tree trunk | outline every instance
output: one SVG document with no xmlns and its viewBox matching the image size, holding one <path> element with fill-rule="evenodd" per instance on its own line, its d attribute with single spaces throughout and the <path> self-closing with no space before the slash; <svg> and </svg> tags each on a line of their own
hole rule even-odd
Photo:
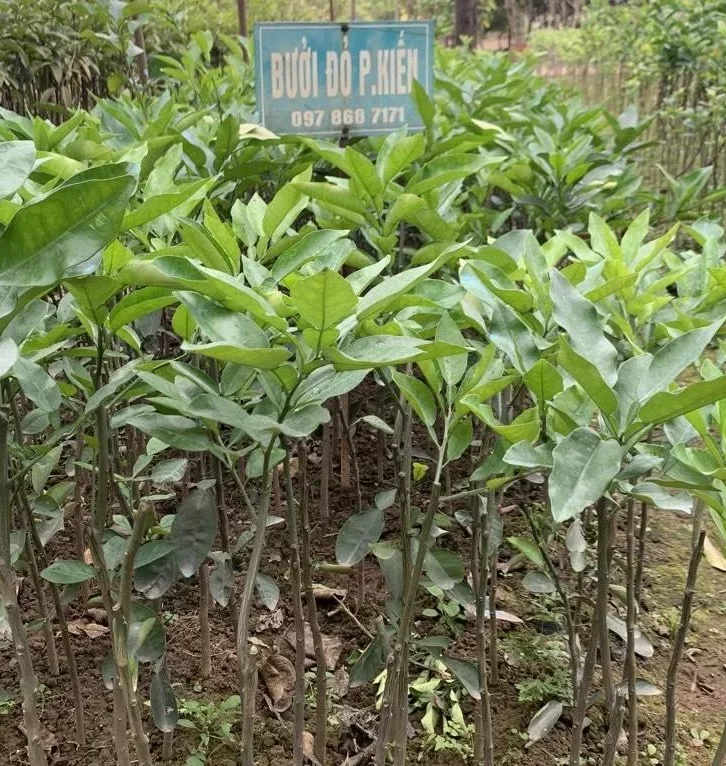
<svg viewBox="0 0 726 766">
<path fill-rule="evenodd" d="M 477 9 L 476 0 L 455 0 L 455 31 L 455 37 L 457 44 L 464 44 L 464 40 L 474 49 L 477 44 L 478 31 L 477 16 Z"/>
</svg>

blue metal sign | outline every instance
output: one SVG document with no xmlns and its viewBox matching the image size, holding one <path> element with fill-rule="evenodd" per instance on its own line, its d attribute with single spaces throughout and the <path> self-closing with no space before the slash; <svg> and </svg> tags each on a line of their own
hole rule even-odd
<svg viewBox="0 0 726 766">
<path fill-rule="evenodd" d="M 430 95 L 433 89 L 433 21 L 418 22 L 353 22 L 345 24 L 325 23 L 262 23 L 255 26 L 255 52 L 257 103 L 262 124 L 277 134 L 304 134 L 318 136 L 359 136 L 386 133 L 405 126 L 410 130 L 421 130 L 424 126 L 410 96 L 413 82 L 417 81 Z"/>
</svg>

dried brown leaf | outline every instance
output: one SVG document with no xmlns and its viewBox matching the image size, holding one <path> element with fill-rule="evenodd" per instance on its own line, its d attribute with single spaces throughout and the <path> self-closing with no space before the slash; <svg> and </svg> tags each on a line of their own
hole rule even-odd
<svg viewBox="0 0 726 766">
<path fill-rule="evenodd" d="M 304 757 L 317 766 L 321 766 L 320 762 L 316 757 L 314 753 L 314 746 L 315 742 L 314 737 L 310 732 L 304 731 L 302 735 L 302 748 Z"/>
<path fill-rule="evenodd" d="M 256 626 L 256 632 L 263 632 L 267 630 L 279 630 L 282 626 L 284 622 L 284 613 L 281 607 L 268 614 L 264 614 L 259 617 Z"/>
<path fill-rule="evenodd" d="M 345 589 L 331 588 L 327 586 L 318 584 L 314 584 L 312 589 L 313 591 L 313 596 L 316 600 L 327 601 L 332 601 L 336 599 L 344 600 L 347 595 L 347 590 Z"/>
<path fill-rule="evenodd" d="M 108 622 L 107 615 L 105 609 L 89 607 L 86 611 L 86 613 L 91 620 L 97 623 L 102 624 L 107 624 Z"/>
<path fill-rule="evenodd" d="M 95 639 L 105 635 L 110 632 L 108 627 L 94 622 L 90 622 L 84 618 L 80 618 L 68 622 L 68 631 L 73 635 L 79 636 L 84 634 L 91 639 Z"/>
<path fill-rule="evenodd" d="M 345 667 L 346 666 L 341 666 L 335 673 L 329 688 L 332 695 L 341 698 L 346 696 L 349 689 L 350 681 L 349 675 Z"/>
<path fill-rule="evenodd" d="M 706 536 L 704 543 L 704 557 L 710 566 L 720 571 L 726 571 L 726 558 L 721 550 Z"/>
<path fill-rule="evenodd" d="M 293 665 L 285 656 L 278 654 L 273 654 L 268 656 L 259 668 L 259 672 L 268 691 L 272 709 L 277 712 L 283 712 L 291 706 L 293 698 L 296 673 Z"/>
<path fill-rule="evenodd" d="M 333 671 L 336 667 L 342 651 L 342 642 L 340 638 L 329 636 L 322 634 L 323 652 L 327 669 Z M 315 651 L 311 628 L 309 624 L 305 623 L 304 629 L 305 649 L 305 654 L 307 658 L 315 659 Z M 286 639 L 290 646 L 296 648 L 296 634 L 295 630 L 292 626 L 286 634 Z"/>
</svg>

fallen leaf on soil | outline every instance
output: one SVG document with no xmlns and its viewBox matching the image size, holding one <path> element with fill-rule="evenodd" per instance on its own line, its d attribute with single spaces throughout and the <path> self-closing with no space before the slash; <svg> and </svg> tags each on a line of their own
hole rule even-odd
<svg viewBox="0 0 726 766">
<path fill-rule="evenodd" d="M 349 675 L 344 666 L 341 666 L 335 673 L 329 688 L 332 695 L 340 698 L 345 697 L 349 689 L 350 681 Z"/>
<path fill-rule="evenodd" d="M 495 616 L 497 620 L 514 624 L 523 624 L 523 620 L 515 615 L 503 610 L 496 609 L 495 612 Z M 473 621 L 476 617 L 476 607 L 472 604 L 466 604 L 464 610 L 467 617 L 468 618 Z M 489 610 L 485 610 L 485 618 L 489 619 L 490 615 Z"/>
<path fill-rule="evenodd" d="M 248 637 L 248 641 L 251 645 L 256 646 L 263 647 L 269 650 L 269 646 L 263 641 L 253 636 Z"/>
<path fill-rule="evenodd" d="M 343 600 L 347 595 L 347 590 L 345 589 L 330 588 L 330 587 L 318 584 L 313 584 L 313 595 L 316 600 L 327 601 L 331 601 L 337 598 Z"/>
<path fill-rule="evenodd" d="M 711 567 L 721 571 L 726 571 L 726 558 L 720 549 L 712 543 L 707 535 L 704 541 L 704 557 Z"/>
<path fill-rule="evenodd" d="M 284 620 L 284 614 L 282 608 L 279 608 L 269 614 L 264 614 L 259 617 L 256 626 L 256 632 L 262 632 L 268 630 L 277 630 L 282 627 Z"/>
<path fill-rule="evenodd" d="M 93 640 L 109 633 L 109 627 L 92 622 L 89 622 L 83 618 L 80 618 L 75 620 L 68 622 L 68 631 L 73 635 L 79 635 L 84 634 Z"/>
<path fill-rule="evenodd" d="M 526 559 L 522 554 L 516 553 L 506 562 L 497 562 L 497 568 L 505 574 L 524 568 Z"/>
<path fill-rule="evenodd" d="M 635 644 L 634 649 L 635 653 L 646 659 L 652 657 L 654 653 L 654 648 L 651 642 L 644 635 L 638 626 L 634 627 L 634 640 Z M 612 614 L 607 614 L 607 623 L 609 630 L 613 632 L 620 637 L 623 641 L 627 641 L 627 627 L 624 621 Z"/>
<path fill-rule="evenodd" d="M 561 715 L 563 710 L 563 702 L 553 700 L 549 702 L 536 713 L 532 719 L 527 730 L 528 738 L 527 747 L 543 738 L 555 726 Z"/>
<path fill-rule="evenodd" d="M 304 731 L 302 735 L 302 743 L 303 755 L 314 764 L 317 766 L 321 766 L 320 762 L 316 757 L 314 753 L 314 737 L 310 732 Z"/>
<path fill-rule="evenodd" d="M 291 706 L 293 698 L 296 673 L 293 665 L 284 655 L 274 654 L 268 656 L 260 666 L 259 671 L 269 693 L 269 699 L 271 710 L 278 712 L 283 712 Z"/>
<path fill-rule="evenodd" d="M 282 555 L 279 550 L 275 549 L 270 551 L 268 555 L 268 560 L 270 563 L 277 562 L 282 562 Z"/>
<path fill-rule="evenodd" d="M 85 563 L 89 565 L 93 565 L 93 559 L 92 554 L 89 547 L 89 549 L 84 550 L 84 554 L 83 559 Z"/>
<path fill-rule="evenodd" d="M 342 641 L 337 637 L 333 637 L 322 635 L 323 652 L 327 669 L 332 671 L 336 667 L 342 651 Z M 309 624 L 305 623 L 304 627 L 305 655 L 310 658 L 315 659 L 315 651 L 311 628 Z M 295 648 L 296 644 L 296 633 L 294 628 L 290 628 L 286 635 L 286 639 L 291 647 Z"/>
</svg>

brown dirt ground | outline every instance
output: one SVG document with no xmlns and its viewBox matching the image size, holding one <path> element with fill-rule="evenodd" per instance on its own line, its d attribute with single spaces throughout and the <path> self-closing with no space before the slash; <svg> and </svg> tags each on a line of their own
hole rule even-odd
<svg viewBox="0 0 726 766">
<path fill-rule="evenodd" d="M 693 627 L 679 677 L 679 742 L 685 765 L 707 766 L 726 715 L 726 598 L 726 573 L 716 571 L 704 562 L 700 572 Z M 41 632 L 30 635 L 35 667 L 42 685 L 42 722 L 55 738 L 48 759 L 58 766 L 99 766 L 115 762 L 111 739 L 111 695 L 101 683 L 100 667 L 109 650 L 108 638 L 72 637 L 85 695 L 88 744 L 80 749 L 74 744 L 73 713 L 66 673 L 53 678 L 48 671 Z M 211 615 L 213 677 L 200 683 L 199 632 L 195 578 L 175 584 L 161 603 L 167 622 L 168 662 L 170 676 L 178 698 L 219 701 L 238 692 L 233 632 L 226 610 L 214 606 Z M 639 674 L 663 688 L 670 653 L 671 629 L 683 592 L 690 539 L 689 522 L 664 512 L 653 513 L 646 554 L 645 607 L 640 623 L 656 647 L 653 659 L 639 662 Z M 497 766 L 557 766 L 568 753 L 569 727 L 564 719 L 545 739 L 526 750 L 521 736 L 537 706 L 518 704 L 515 684 L 526 670 L 514 668 L 501 661 L 501 684 L 492 692 Z M 282 590 L 283 627 L 256 632 L 257 619 L 267 613 L 263 605 L 255 604 L 252 635 L 293 658 L 283 636 L 293 621 L 288 596 L 286 540 L 284 525 L 271 528 L 261 570 L 276 580 Z M 290 711 L 277 718 L 258 694 L 257 766 L 279 766 L 290 763 Z M 336 477 L 331 486 L 331 521 L 314 525 L 312 539 L 315 561 L 334 561 L 335 534 L 354 506 L 353 491 L 340 487 Z M 373 436 L 360 432 L 357 439 L 364 498 L 368 502 L 378 490 L 392 486 L 392 465 L 384 462 L 384 488 L 377 485 L 378 464 Z M 19 705 L 0 718 L 0 764 L 26 765 Z M 364 648 L 367 640 L 363 632 L 345 612 L 321 609 L 322 631 L 343 640 L 342 664 L 356 647 Z M 374 559 L 365 561 L 365 597 L 356 618 L 370 630 L 386 596 L 386 586 Z M 640 750 L 652 744 L 661 755 L 663 740 L 663 699 L 659 697 L 642 700 Z M 525 617 L 536 609 L 531 596 L 521 588 L 521 571 L 502 577 L 500 607 Z M 347 750 L 368 744 L 364 735 L 335 729 L 330 732 L 329 763 L 341 763 Z M 0 688 L 17 695 L 16 667 L 8 644 L 0 645 Z M 585 738 L 583 761 L 598 764 L 603 734 L 597 711 Z M 371 712 L 375 701 L 371 687 L 351 689 L 341 703 L 349 707 Z M 515 507 L 507 517 L 506 535 L 520 532 L 516 504 L 531 502 L 532 487 L 523 494 L 508 494 L 501 505 Z M 318 573 L 316 580 L 330 586 L 349 590 L 347 605 L 354 610 L 356 584 L 351 576 Z M 427 764 L 459 764 L 458 756 L 422 753 L 420 739 L 413 739 L 411 761 Z M 183 764 L 195 740 L 189 731 L 177 730 L 172 765 Z M 246 516 L 232 488 L 227 491 L 234 536 L 247 527 Z M 474 634 L 469 623 L 457 638 L 451 651 L 462 658 L 473 656 Z M 232 766 L 235 761 L 234 742 L 219 747 L 209 762 L 215 766 Z M 24 582 L 19 595 L 27 619 L 35 618 L 37 609 L 29 582 Z M 51 554 L 74 555 L 68 527 L 53 540 Z M 311 460 L 308 471 L 312 497 L 311 517 L 316 520 L 318 468 Z M 464 532 L 453 532 L 454 546 L 466 553 L 469 544 Z M 144 665 L 140 680 L 140 694 L 147 695 L 151 671 Z M 705 744 L 697 743 L 689 732 L 693 727 L 711 732 Z M 161 734 L 151 733 L 152 752 L 158 760 L 161 750 Z M 618 669 L 623 652 L 618 638 L 613 638 L 613 655 Z M 84 608 L 76 602 L 69 609 L 69 619 L 83 616 Z M 389 509 L 386 536 L 395 534 L 393 509 Z M 419 631 L 432 631 L 432 620 L 417 624 Z M 658 762 L 643 755 L 640 763 L 657 766 Z M 512 554 L 504 544 L 500 560 Z M 244 575 L 237 573 L 238 587 Z"/>
</svg>

